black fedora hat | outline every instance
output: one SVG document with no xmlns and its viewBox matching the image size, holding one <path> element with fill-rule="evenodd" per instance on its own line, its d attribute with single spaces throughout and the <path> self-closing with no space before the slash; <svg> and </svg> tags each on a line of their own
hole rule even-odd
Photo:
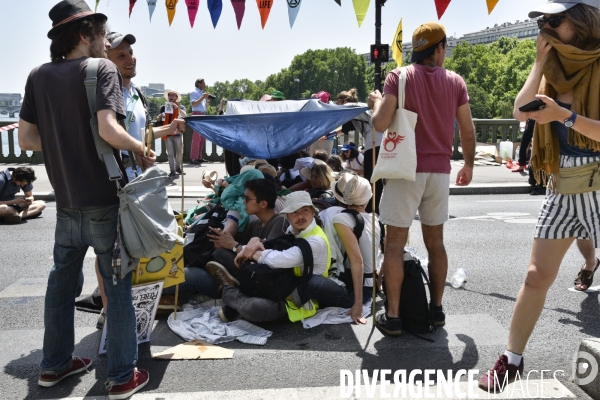
<svg viewBox="0 0 600 400">
<path fill-rule="evenodd" d="M 75 23 L 80 21 L 81 19 L 95 17 L 107 20 L 107 18 L 104 14 L 98 13 L 93 13 L 87 4 L 84 0 L 63 0 L 54 6 L 49 12 L 49 16 L 52 21 L 52 29 L 47 33 L 48 38 L 52 39 L 59 35 L 64 29 Z"/>
</svg>

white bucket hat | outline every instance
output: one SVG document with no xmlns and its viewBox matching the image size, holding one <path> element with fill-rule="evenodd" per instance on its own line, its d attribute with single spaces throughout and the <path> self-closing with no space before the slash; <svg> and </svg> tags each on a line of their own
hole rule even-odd
<svg viewBox="0 0 600 400">
<path fill-rule="evenodd" d="M 564 12 L 569 9 L 579 4 L 584 4 L 595 8 L 600 9 L 600 0 L 549 0 L 547 3 L 537 8 L 536 10 L 532 11 L 528 14 L 529 18 L 535 18 L 541 16 L 545 14 L 556 14 Z"/>
<path fill-rule="evenodd" d="M 207 180 L 213 183 L 218 179 L 218 172 L 213 170 L 205 170 L 202 174 L 202 178 Z"/>
<path fill-rule="evenodd" d="M 285 197 L 285 207 L 278 213 L 283 214 L 292 213 L 305 206 L 311 206 L 317 214 L 319 211 L 313 204 L 311 199 L 309 193 L 305 191 L 297 191 L 293 192 Z"/>
<path fill-rule="evenodd" d="M 180 93 L 176 91 L 171 89 L 168 89 L 164 91 L 164 97 L 166 101 L 169 101 L 168 95 L 169 93 L 173 93 L 177 95 L 177 99 L 176 101 L 177 103 L 181 102 L 182 98 L 181 94 Z"/>
</svg>

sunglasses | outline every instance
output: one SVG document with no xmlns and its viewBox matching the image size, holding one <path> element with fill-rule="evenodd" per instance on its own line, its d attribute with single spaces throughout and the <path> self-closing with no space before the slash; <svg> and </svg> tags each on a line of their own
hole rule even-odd
<svg viewBox="0 0 600 400">
<path fill-rule="evenodd" d="M 548 18 L 544 17 L 542 17 L 537 20 L 538 28 L 541 29 L 548 23 L 551 28 L 557 28 L 559 27 L 561 23 L 563 18 L 567 18 L 565 16 L 555 15 L 552 16 Z"/>
<path fill-rule="evenodd" d="M 244 195 L 241 196 L 244 202 L 248 202 L 252 200 L 257 200 L 256 198 L 252 198 L 248 196 Z"/>
</svg>

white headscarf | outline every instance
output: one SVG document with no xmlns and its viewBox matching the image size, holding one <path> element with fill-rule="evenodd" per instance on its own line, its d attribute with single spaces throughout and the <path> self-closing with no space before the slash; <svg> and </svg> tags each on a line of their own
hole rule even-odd
<svg viewBox="0 0 600 400">
<path fill-rule="evenodd" d="M 357 175 L 355 175 L 352 179 L 348 181 L 344 187 L 343 191 L 343 195 L 344 201 L 347 205 L 358 205 L 362 206 L 368 203 L 372 196 L 372 191 L 371 186 L 368 180 Z"/>
</svg>

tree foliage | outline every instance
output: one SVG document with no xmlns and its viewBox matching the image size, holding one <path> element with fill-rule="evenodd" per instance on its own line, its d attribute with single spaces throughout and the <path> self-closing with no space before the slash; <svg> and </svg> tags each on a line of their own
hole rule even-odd
<svg viewBox="0 0 600 400">
<path fill-rule="evenodd" d="M 471 99 L 470 103 L 475 118 L 512 118 L 512 106 L 519 91 L 523 85 L 534 62 L 536 53 L 535 44 L 532 40 L 519 41 L 515 38 L 503 37 L 488 46 L 480 44 L 475 45 L 465 42 L 461 43 L 454 49 L 451 57 L 446 60 L 444 67 L 457 73 L 463 77 L 467 85 Z"/>
</svg>

